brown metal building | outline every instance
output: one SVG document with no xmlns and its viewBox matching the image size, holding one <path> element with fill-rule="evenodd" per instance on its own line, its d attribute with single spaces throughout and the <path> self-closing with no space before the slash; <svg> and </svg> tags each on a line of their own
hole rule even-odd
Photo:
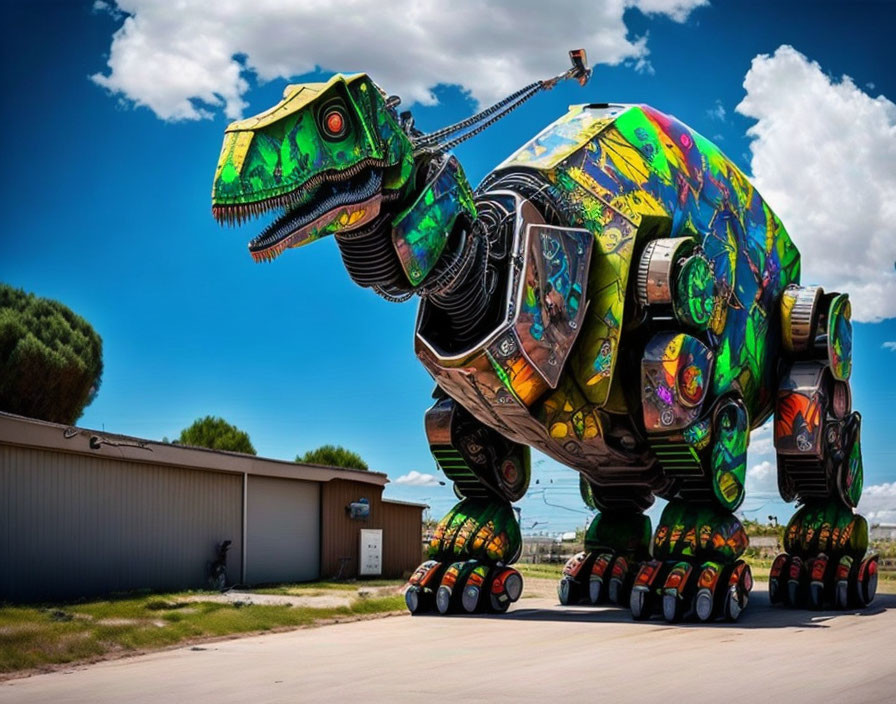
<svg viewBox="0 0 896 704">
<path fill-rule="evenodd" d="M 358 576 L 361 529 L 382 529 L 381 573 L 385 577 L 403 577 L 416 567 L 421 560 L 421 505 L 382 500 L 382 491 L 389 479 L 382 473 L 292 463 L 240 454 L 168 444 L 61 425 L 0 413 L 0 601 L 33 601 L 76 598 L 139 589 L 167 590 L 205 587 L 218 542 L 232 540 L 228 561 L 229 583 L 256 584 Z M 366 518 L 351 518 L 348 506 L 364 498 L 370 510 Z"/>
</svg>

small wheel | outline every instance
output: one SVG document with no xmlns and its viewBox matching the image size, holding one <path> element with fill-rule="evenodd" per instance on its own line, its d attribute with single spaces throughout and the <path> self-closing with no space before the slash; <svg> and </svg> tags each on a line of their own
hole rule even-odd
<svg viewBox="0 0 896 704">
<path fill-rule="evenodd" d="M 795 555 L 791 560 L 788 570 L 785 593 L 785 603 L 790 606 L 795 607 L 801 606 L 804 598 L 804 583 L 806 575 L 802 559 Z"/>
<path fill-rule="evenodd" d="M 415 586 L 410 586 L 405 593 L 405 600 L 407 608 L 412 615 L 415 615 L 423 611 L 424 597 L 423 590 Z"/>
<path fill-rule="evenodd" d="M 476 613 L 480 608 L 481 594 L 481 590 L 479 586 L 469 584 L 464 587 L 461 597 L 461 604 L 465 612 L 470 613 Z"/>
<path fill-rule="evenodd" d="M 617 557 L 612 566 L 611 576 L 608 587 L 608 591 L 609 601 L 615 605 L 624 606 L 626 587 L 630 585 L 631 581 L 630 571 L 628 561 L 622 557 Z"/>
<path fill-rule="evenodd" d="M 740 594 L 737 585 L 732 585 L 726 593 L 724 610 L 726 619 L 730 621 L 736 621 L 746 607 L 748 600 L 747 594 Z"/>
<path fill-rule="evenodd" d="M 498 595 L 492 594 L 490 596 L 490 610 L 495 613 L 503 613 L 507 611 L 511 603 L 509 599 L 505 598 L 502 600 Z"/>
<path fill-rule="evenodd" d="M 451 602 L 452 592 L 450 588 L 442 584 L 437 591 L 436 596 L 436 606 L 439 613 L 443 615 L 447 614 L 450 610 L 451 606 Z"/>
<path fill-rule="evenodd" d="M 770 570 L 769 583 L 769 599 L 771 604 L 779 604 L 786 602 L 786 580 L 789 573 L 789 563 L 790 559 L 789 555 L 785 553 L 781 553 L 775 559 Z"/>
<path fill-rule="evenodd" d="M 875 598 L 878 582 L 878 559 L 876 556 L 863 562 L 859 569 L 858 596 L 862 606 L 868 605 Z"/>
<path fill-rule="evenodd" d="M 558 597 L 561 605 L 566 606 L 576 604 L 580 601 L 582 589 L 580 583 L 573 579 L 568 577 L 563 577 L 558 584 Z"/>
<path fill-rule="evenodd" d="M 824 585 L 813 581 L 809 586 L 808 591 L 808 604 L 810 609 L 815 610 L 821 610 L 823 606 L 823 601 Z"/>
<path fill-rule="evenodd" d="M 604 594 L 604 584 L 602 579 L 592 577 L 589 582 L 588 589 L 588 599 L 593 604 L 598 604 Z"/>
<path fill-rule="evenodd" d="M 646 620 L 650 618 L 652 611 L 652 596 L 646 588 L 636 587 L 632 590 L 630 597 L 630 608 L 632 615 L 635 620 Z"/>
<path fill-rule="evenodd" d="M 700 589 L 697 594 L 695 601 L 695 609 L 697 617 L 701 622 L 706 622 L 712 619 L 714 603 L 713 593 L 708 589 Z"/>
<path fill-rule="evenodd" d="M 835 607 L 839 610 L 845 610 L 849 608 L 849 585 L 848 580 L 840 580 L 836 583 L 834 593 Z"/>
<path fill-rule="evenodd" d="M 670 623 L 676 623 L 682 620 L 684 612 L 684 599 L 675 594 L 664 594 L 662 604 L 663 615 L 666 621 Z"/>
</svg>

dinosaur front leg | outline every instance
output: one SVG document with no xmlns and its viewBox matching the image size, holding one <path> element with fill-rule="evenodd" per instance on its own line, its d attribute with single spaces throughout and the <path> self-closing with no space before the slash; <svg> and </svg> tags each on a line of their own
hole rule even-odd
<svg viewBox="0 0 896 704">
<path fill-rule="evenodd" d="M 522 497 L 529 483 L 530 469 L 528 448 L 506 439 L 477 420 L 450 398 L 443 397 L 426 413 L 426 429 L 432 452 L 440 468 L 454 483 L 455 492 L 462 499 L 439 523 L 428 547 L 428 560 L 419 567 L 411 578 L 405 594 L 407 606 L 413 614 L 436 609 L 439 613 L 488 611 L 503 612 L 521 596 L 523 584 L 521 574 L 510 566 L 520 555 L 522 543 L 519 524 L 510 502 Z"/>
<path fill-rule="evenodd" d="M 604 488 L 594 486 L 583 476 L 580 482 L 582 497 L 588 506 L 599 511 L 586 530 L 584 550 L 569 560 L 564 568 L 558 588 L 559 601 L 564 605 L 576 604 L 583 601 L 594 604 L 606 602 L 627 606 L 634 576 L 641 563 L 649 559 L 650 553 L 651 525 L 650 518 L 641 512 L 653 502 L 652 495 L 641 486 Z"/>
<path fill-rule="evenodd" d="M 878 557 L 868 553 L 868 522 L 854 510 L 862 493 L 863 473 L 860 440 L 861 416 L 852 410 L 849 380 L 851 369 L 851 337 L 850 304 L 845 294 L 825 294 L 821 288 L 792 286 L 785 291 L 782 301 L 782 334 L 789 363 L 779 387 L 774 429 L 780 494 L 787 501 L 797 500 L 802 504 L 785 528 L 784 552 L 773 562 L 769 583 L 771 602 L 796 606 L 848 608 L 867 605 L 876 596 Z"/>
<path fill-rule="evenodd" d="M 636 576 L 629 601 L 634 618 L 647 618 L 659 610 L 669 622 L 692 616 L 704 622 L 722 616 L 736 620 L 745 607 L 753 584 L 749 568 L 740 558 L 748 544 L 746 533 L 733 512 L 743 501 L 749 422 L 746 406 L 735 392 L 705 403 L 714 360 L 712 353 L 698 338 L 683 333 L 659 333 L 648 343 L 642 363 L 642 391 L 644 422 L 651 446 L 670 483 L 660 494 L 670 502 L 661 516 L 653 541 L 653 559 L 643 565 Z"/>
</svg>

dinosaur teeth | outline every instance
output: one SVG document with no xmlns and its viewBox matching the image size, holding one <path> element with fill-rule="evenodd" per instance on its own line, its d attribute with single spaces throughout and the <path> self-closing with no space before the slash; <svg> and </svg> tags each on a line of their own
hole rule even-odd
<svg viewBox="0 0 896 704">
<path fill-rule="evenodd" d="M 230 226 L 241 225 L 251 219 L 262 216 L 273 210 L 293 208 L 307 204 L 317 187 L 325 183 L 340 183 L 352 178 L 367 168 L 384 168 L 388 165 L 385 160 L 371 158 L 339 171 L 327 171 L 314 175 L 301 185 L 289 192 L 250 203 L 240 204 L 241 203 L 213 205 L 212 210 L 213 217 L 220 223 Z"/>
</svg>

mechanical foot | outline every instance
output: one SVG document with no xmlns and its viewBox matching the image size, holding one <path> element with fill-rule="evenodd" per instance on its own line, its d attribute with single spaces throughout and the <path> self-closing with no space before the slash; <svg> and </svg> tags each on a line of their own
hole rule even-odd
<svg viewBox="0 0 896 704">
<path fill-rule="evenodd" d="M 651 529 L 649 518 L 641 513 L 625 512 L 601 512 L 591 523 L 586 531 L 585 542 L 586 551 L 571 558 L 564 568 L 562 577 L 558 585 L 558 594 L 561 605 L 571 605 L 585 602 L 591 604 L 608 603 L 624 606 L 628 605 L 629 593 L 639 563 L 648 557 Z"/>
<path fill-rule="evenodd" d="M 489 565 L 473 560 L 445 563 L 431 560 L 422 564 L 414 573 L 405 592 L 406 605 L 412 614 L 436 611 L 441 614 L 458 613 L 503 613 L 522 595 L 523 579 L 519 572 L 513 568 L 499 565 Z"/>
<path fill-rule="evenodd" d="M 699 562 L 681 560 L 677 561 L 669 560 L 664 562 L 653 560 L 641 565 L 634 579 L 629 604 L 634 620 L 644 620 L 659 612 L 671 624 L 691 617 L 704 623 L 721 618 L 736 621 L 747 605 L 753 584 L 750 568 L 744 561 L 738 560 L 731 566 L 712 561 Z"/>
<path fill-rule="evenodd" d="M 704 622 L 722 618 L 736 620 L 746 607 L 753 584 L 750 568 L 743 560 L 738 559 L 746 547 L 747 538 L 741 523 L 732 513 L 720 508 L 689 505 L 683 502 L 670 502 L 664 511 L 654 538 L 653 551 L 655 559 L 640 564 L 634 575 L 629 601 L 632 617 L 639 621 L 660 613 L 670 623 L 692 618 Z"/>
<path fill-rule="evenodd" d="M 867 521 L 836 501 L 804 505 L 794 514 L 785 531 L 785 553 L 778 555 L 771 568 L 769 579 L 769 595 L 771 603 L 800 608 L 821 609 L 826 608 L 847 609 L 865 607 L 875 598 L 878 576 L 878 555 L 866 554 L 868 543 Z"/>
<path fill-rule="evenodd" d="M 562 605 L 573 605 L 581 603 L 597 604 L 608 603 L 623 606 L 628 603 L 627 599 L 633 580 L 633 572 L 631 564 L 627 558 L 612 551 L 581 552 L 568 561 L 563 571 L 563 576 L 558 585 L 558 597 Z"/>
</svg>

